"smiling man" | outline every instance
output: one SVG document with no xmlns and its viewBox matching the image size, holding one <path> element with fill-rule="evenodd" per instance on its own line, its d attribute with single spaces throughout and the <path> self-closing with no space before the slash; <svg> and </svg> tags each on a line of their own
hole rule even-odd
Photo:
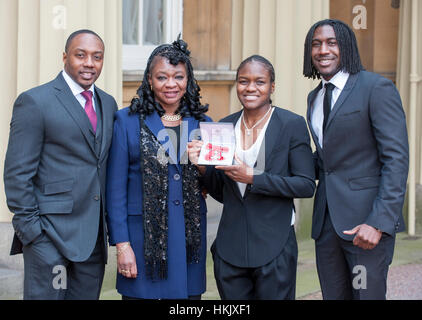
<svg viewBox="0 0 422 320">
<path fill-rule="evenodd" d="M 24 299 L 98 299 L 104 275 L 104 268 L 107 257 L 104 202 L 106 168 L 113 127 L 113 117 L 117 107 L 115 99 L 94 85 L 101 72 L 104 58 L 104 43 L 97 34 L 89 30 L 79 30 L 69 35 L 63 55 L 64 69 L 53 81 L 26 91 L 19 95 L 14 104 L 10 130 L 9 143 L 5 161 L 4 180 L 8 207 L 14 213 L 13 222 L 15 233 L 10 254 L 24 253 Z"/>
<path fill-rule="evenodd" d="M 323 20 L 312 26 L 306 37 L 304 52 L 304 76 L 310 78 L 322 78 L 321 84 L 309 94 L 307 119 L 316 148 L 314 155 L 316 174 L 319 181 L 315 199 L 312 226 L 312 236 L 315 240 L 317 269 L 324 299 L 385 299 L 388 268 L 393 258 L 395 234 L 404 230 L 402 211 L 408 171 L 408 143 L 405 116 L 398 91 L 392 82 L 376 74 L 363 70 L 354 33 L 346 24 L 338 20 Z M 357 276 L 360 281 L 353 281 Z"/>
</svg>

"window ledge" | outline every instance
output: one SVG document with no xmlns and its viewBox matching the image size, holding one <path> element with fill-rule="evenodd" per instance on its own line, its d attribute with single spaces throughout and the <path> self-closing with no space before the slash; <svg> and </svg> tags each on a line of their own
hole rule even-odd
<svg viewBox="0 0 422 320">
<path fill-rule="evenodd" d="M 198 81 L 235 81 L 236 77 L 236 71 L 228 70 L 195 70 L 194 73 L 195 79 Z M 144 74 L 144 70 L 123 70 L 123 82 L 140 82 L 142 79 Z"/>
</svg>

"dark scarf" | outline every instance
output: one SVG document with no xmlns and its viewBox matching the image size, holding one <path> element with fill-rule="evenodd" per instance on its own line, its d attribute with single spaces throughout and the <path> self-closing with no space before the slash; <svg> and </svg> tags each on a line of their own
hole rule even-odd
<svg viewBox="0 0 422 320">
<path fill-rule="evenodd" d="M 146 125 L 141 114 L 140 119 L 140 146 L 141 170 L 143 182 L 143 214 L 144 236 L 144 255 L 147 277 L 151 279 L 167 279 L 168 261 L 167 249 L 168 247 L 168 189 L 169 185 L 168 176 L 168 154 L 164 148 Z M 199 183 L 199 173 L 196 167 L 190 163 L 182 165 L 182 178 L 183 200 L 185 227 L 186 249 L 187 263 L 198 263 L 200 258 L 201 238 L 201 230 L 200 199 L 201 191 Z"/>
</svg>

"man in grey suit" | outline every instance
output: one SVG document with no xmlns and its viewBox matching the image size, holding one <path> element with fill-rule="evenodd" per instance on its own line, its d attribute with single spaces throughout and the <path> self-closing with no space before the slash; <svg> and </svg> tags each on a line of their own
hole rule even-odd
<svg viewBox="0 0 422 320">
<path fill-rule="evenodd" d="M 314 157 L 319 182 L 315 198 L 312 227 L 312 236 L 315 240 L 317 268 L 324 299 L 385 299 L 388 268 L 392 260 L 396 233 L 404 230 L 402 211 L 408 171 L 408 143 L 405 116 L 399 94 L 392 82 L 374 73 L 363 71 L 354 33 L 346 24 L 337 20 L 323 20 L 315 24 L 309 31 L 305 42 L 304 75 L 309 78 L 322 77 L 322 82 L 309 94 L 307 118 L 310 130 L 316 146 Z"/>
<path fill-rule="evenodd" d="M 107 255 L 106 232 L 104 220 L 104 193 L 107 158 L 112 135 L 113 119 L 117 107 L 115 99 L 94 85 L 102 70 L 104 55 L 104 43 L 97 34 L 89 30 L 79 30 L 69 36 L 63 56 L 64 70 L 52 81 L 24 92 L 18 96 L 14 105 L 4 171 L 4 181 L 8 207 L 14 214 L 12 221 L 15 231 L 11 254 L 24 253 L 24 299 L 99 299 Z"/>
</svg>

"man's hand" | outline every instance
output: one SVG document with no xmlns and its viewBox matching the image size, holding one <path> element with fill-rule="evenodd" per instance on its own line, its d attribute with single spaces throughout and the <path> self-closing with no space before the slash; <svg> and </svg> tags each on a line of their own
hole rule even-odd
<svg viewBox="0 0 422 320">
<path fill-rule="evenodd" d="M 354 245 L 366 250 L 368 249 L 370 250 L 374 248 L 379 242 L 382 236 L 382 232 L 366 224 L 362 224 L 357 226 L 351 230 L 343 231 L 344 234 L 351 235 L 355 235 L 353 242 Z"/>
</svg>

